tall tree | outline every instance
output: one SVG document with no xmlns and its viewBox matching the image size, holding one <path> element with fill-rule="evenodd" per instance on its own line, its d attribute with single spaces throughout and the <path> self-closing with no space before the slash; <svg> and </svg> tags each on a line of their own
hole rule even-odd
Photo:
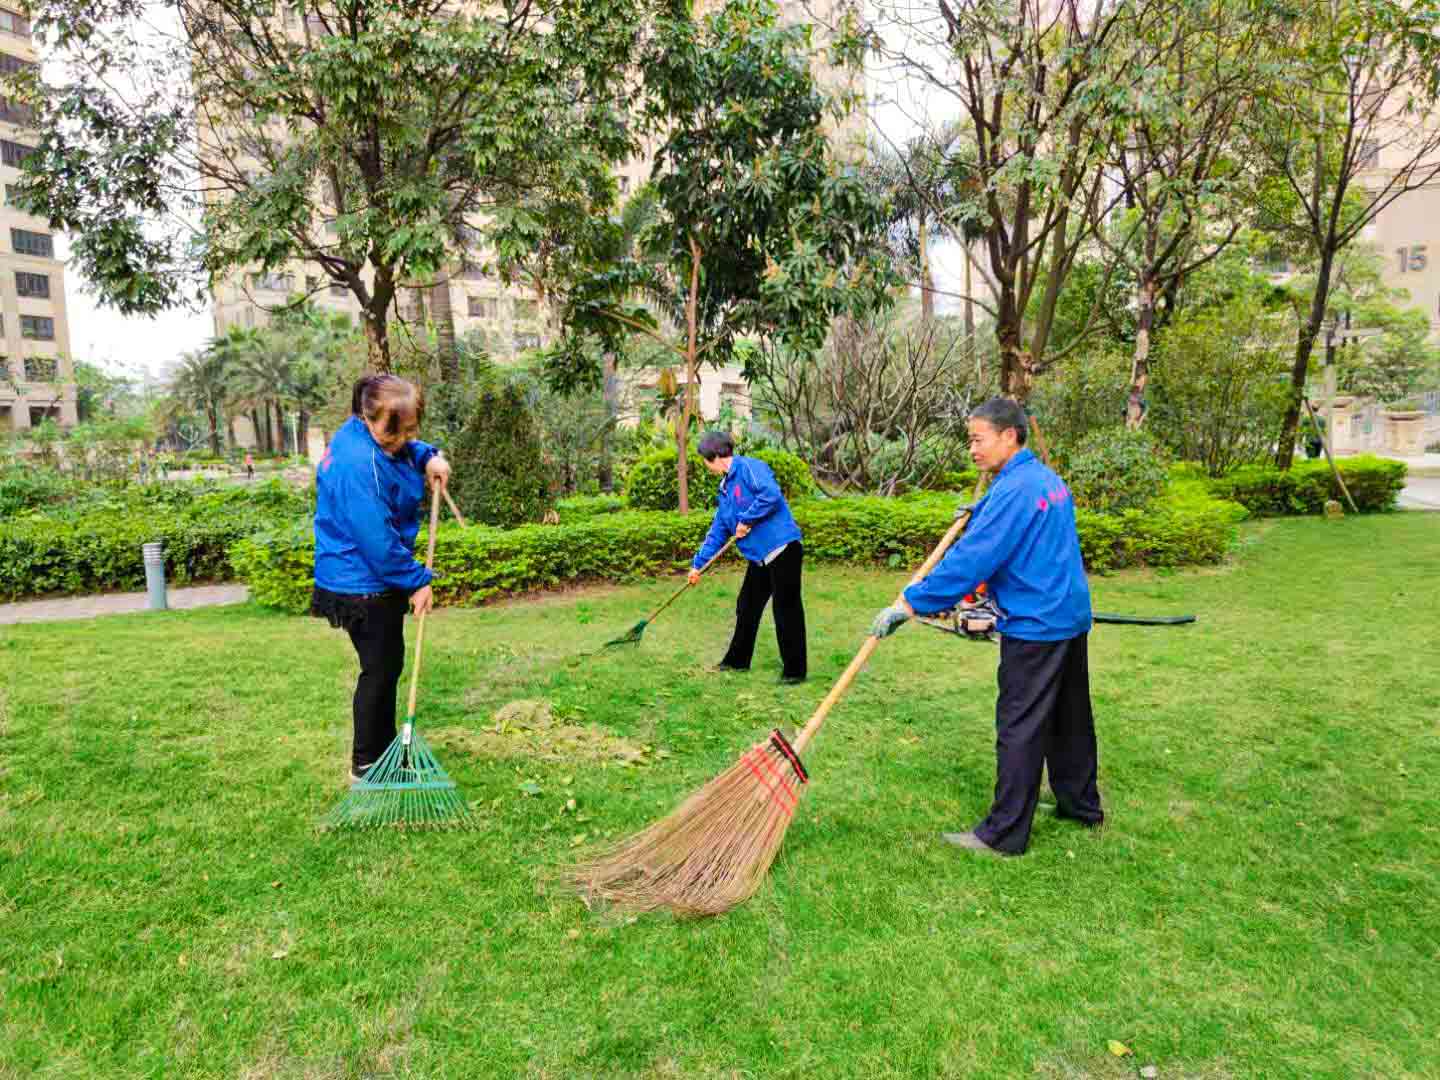
<svg viewBox="0 0 1440 1080">
<path fill-rule="evenodd" d="M 533 205 L 606 204 L 614 197 L 609 165 L 636 152 L 635 132 L 626 124 L 627 78 L 655 7 L 683 6 L 676 0 L 516 0 L 464 8 L 439 0 L 168 0 L 174 32 L 153 30 L 148 17 L 161 9 L 147 0 L 34 0 L 30 8 L 36 32 L 51 38 L 66 79 L 49 89 L 24 75 L 40 144 L 26 159 L 21 205 L 74 236 L 72 259 L 103 300 L 126 313 L 151 313 L 202 295 L 212 284 L 247 269 L 279 271 L 299 260 L 324 271 L 316 289 L 339 284 L 358 299 L 374 368 L 390 369 L 387 320 L 401 286 L 428 286 L 485 249 L 520 242 L 537 227 Z"/>
<path fill-rule="evenodd" d="M 550 354 L 550 369 L 557 386 L 597 380 L 597 356 L 618 350 L 621 337 L 639 332 L 660 341 L 684 363 L 684 408 L 675 428 L 681 513 L 689 512 L 687 431 L 697 409 L 700 365 L 727 363 L 742 338 L 782 340 L 796 348 L 818 350 L 837 314 L 860 314 L 886 302 L 894 279 L 879 247 L 885 231 L 885 211 L 851 166 L 842 165 L 830 152 L 825 119 L 836 114 L 813 80 L 809 27 L 782 24 L 778 7 L 769 0 L 735 0 L 699 20 L 684 16 L 660 21 L 642 65 L 643 123 L 658 140 L 651 177 L 659 203 L 643 247 L 660 255 L 615 255 L 619 223 L 609 222 L 581 260 L 572 251 L 534 273 L 548 276 L 553 295 L 563 298 L 568 335 Z M 681 332 L 677 342 L 639 297 L 648 297 Z"/>
<path fill-rule="evenodd" d="M 985 256 L 995 292 L 995 330 L 1001 358 L 1003 391 L 1023 401 L 1045 364 L 1055 308 L 1069 271 L 1088 242 L 1107 197 L 1101 146 L 1139 73 L 1128 34 L 1162 17 L 1163 0 L 935 0 L 934 5 L 907 0 L 876 0 L 870 7 L 870 23 L 851 39 L 866 44 L 886 64 L 917 79 L 949 109 L 957 110 L 967 138 L 956 147 L 971 159 L 977 183 L 957 215 L 976 217 L 983 231 Z"/>
<path fill-rule="evenodd" d="M 233 381 L 227 375 L 225 353 L 212 348 L 183 354 L 178 368 L 173 375 L 170 386 L 171 394 L 185 405 L 203 414 L 207 420 L 212 454 L 218 457 L 222 452 L 221 432 L 224 426 L 224 416 Z"/>
<path fill-rule="evenodd" d="M 1111 130 L 1107 162 L 1123 193 L 1124 209 L 1107 222 L 1096 222 L 1096 235 L 1110 260 L 1123 264 L 1135 282 L 1135 330 L 1126 418 L 1127 426 L 1138 429 L 1144 418 L 1143 397 L 1150 377 L 1149 358 L 1160 302 L 1173 309 L 1177 293 L 1187 277 L 1222 253 L 1250 218 L 1249 201 L 1254 194 L 1247 184 L 1235 135 L 1263 83 L 1270 26 L 1266 7 L 1246 0 L 1175 0 L 1172 19 L 1151 20 L 1135 7 L 1124 7 L 1124 30 L 1140 60 L 1140 76 L 1128 89 L 1123 113 Z"/>
<path fill-rule="evenodd" d="M 1303 243 L 1316 276 L 1309 308 L 1299 327 L 1291 372 L 1291 399 L 1279 431 L 1276 459 L 1282 469 L 1291 465 L 1311 355 L 1328 316 L 1338 258 L 1376 217 L 1402 195 L 1440 181 L 1440 127 L 1433 119 L 1440 102 L 1440 7 L 1431 0 L 1326 0 L 1289 9 L 1290 19 L 1278 33 L 1269 86 L 1247 127 L 1249 153 L 1262 177 L 1262 209 L 1273 226 Z M 1424 269 L 1429 253 L 1407 246 L 1392 253 L 1405 273 Z"/>
</svg>

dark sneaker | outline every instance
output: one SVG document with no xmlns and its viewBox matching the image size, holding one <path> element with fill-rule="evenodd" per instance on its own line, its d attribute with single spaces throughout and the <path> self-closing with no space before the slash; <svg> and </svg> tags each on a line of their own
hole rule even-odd
<svg viewBox="0 0 1440 1080">
<path fill-rule="evenodd" d="M 806 682 L 807 676 L 782 675 L 778 681 L 780 685 L 796 685 Z"/>
<path fill-rule="evenodd" d="M 357 767 L 352 765 L 350 771 L 350 779 L 352 783 L 358 783 L 362 781 L 372 766 Z"/>
<path fill-rule="evenodd" d="M 941 837 L 945 842 L 962 849 L 978 853 L 1000 856 L 1006 854 L 986 844 L 972 831 L 957 833 L 942 833 Z"/>
<path fill-rule="evenodd" d="M 712 669 L 716 672 L 747 672 L 751 669 L 748 667 L 741 667 L 722 661 Z"/>
</svg>

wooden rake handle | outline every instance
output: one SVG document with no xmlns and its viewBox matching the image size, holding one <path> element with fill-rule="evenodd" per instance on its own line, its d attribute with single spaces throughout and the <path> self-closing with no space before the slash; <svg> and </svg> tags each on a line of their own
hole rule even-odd
<svg viewBox="0 0 1440 1080">
<path fill-rule="evenodd" d="M 406 717 L 408 723 L 413 721 L 416 710 L 418 683 L 423 644 L 426 613 L 418 616 L 415 655 L 410 684 Z M 432 570 L 437 536 L 441 494 L 440 488 L 432 484 L 431 512 L 430 516 L 426 568 Z"/>
<path fill-rule="evenodd" d="M 647 625 L 652 622 L 669 606 L 691 586 L 688 580 L 678 589 L 645 620 Z M 737 537 L 732 535 L 721 548 L 698 571 L 703 575 L 735 542 Z"/>
<path fill-rule="evenodd" d="M 877 647 L 881 639 L 869 634 L 855 656 L 807 722 L 792 744 L 796 754 L 801 753 L 815 735 L 833 707 L 844 694 Z M 906 587 L 920 582 L 932 571 L 968 524 L 972 513 L 968 510 L 956 519 L 924 562 L 915 573 Z M 984 487 L 985 478 L 982 473 L 972 500 L 977 499 Z M 897 596 L 896 605 L 904 599 L 904 587 Z"/>
</svg>

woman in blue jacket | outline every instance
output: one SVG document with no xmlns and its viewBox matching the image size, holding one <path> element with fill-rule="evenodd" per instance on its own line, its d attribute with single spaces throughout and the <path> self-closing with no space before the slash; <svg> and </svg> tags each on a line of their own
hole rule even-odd
<svg viewBox="0 0 1440 1080">
<path fill-rule="evenodd" d="M 729 648 L 718 666 L 723 670 L 749 670 L 763 609 L 773 596 L 773 613 L 782 666 L 781 683 L 803 683 L 807 674 L 805 617 L 801 598 L 802 536 L 770 467 L 764 461 L 734 454 L 733 440 L 726 432 L 708 432 L 699 441 L 698 452 L 710 472 L 723 477 L 718 496 L 717 511 L 704 542 L 693 561 L 688 581 L 698 583 L 701 569 L 733 533 L 749 565 L 737 601 L 736 625 Z"/>
<path fill-rule="evenodd" d="M 432 607 L 431 572 L 413 557 L 427 478 L 443 490 L 451 470 L 436 448 L 415 439 L 423 413 L 423 397 L 416 386 L 393 375 L 374 375 L 361 380 L 353 390 L 352 415 L 336 433 L 317 469 L 317 511 L 315 517 L 315 582 L 311 613 L 347 630 L 362 667 L 353 698 L 352 780 L 359 780 L 395 737 L 396 690 L 404 664 L 403 620 L 408 606 L 419 616 Z"/>
</svg>

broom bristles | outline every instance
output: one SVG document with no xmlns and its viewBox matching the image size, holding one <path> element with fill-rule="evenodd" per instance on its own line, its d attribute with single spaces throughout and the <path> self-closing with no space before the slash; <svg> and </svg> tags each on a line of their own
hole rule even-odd
<svg viewBox="0 0 1440 1080">
<path fill-rule="evenodd" d="M 471 822 L 468 807 L 455 784 L 418 732 L 411 729 L 408 747 L 403 733 L 395 738 L 385 752 L 366 772 L 362 779 L 353 783 L 346 796 L 321 823 L 321 829 L 356 828 L 439 828 L 468 826 Z"/>
<path fill-rule="evenodd" d="M 808 778 L 797 756 L 777 730 L 768 742 L 751 748 L 730 768 L 706 784 L 665 817 L 640 832 L 566 870 L 563 878 L 591 906 L 602 905 L 633 914 L 665 908 L 682 917 L 722 914 L 751 897 L 763 881 L 781 845 Z"/>
<path fill-rule="evenodd" d="M 639 643 L 648 624 L 648 620 L 641 620 L 623 635 L 605 643 L 606 648 Z"/>
</svg>

